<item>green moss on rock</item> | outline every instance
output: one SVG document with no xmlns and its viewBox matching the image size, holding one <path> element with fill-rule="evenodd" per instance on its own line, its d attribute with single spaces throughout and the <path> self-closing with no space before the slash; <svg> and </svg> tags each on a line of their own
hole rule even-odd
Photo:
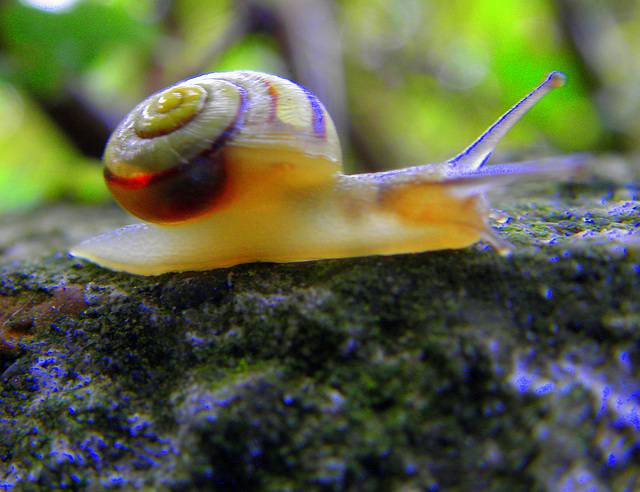
<svg viewBox="0 0 640 492">
<path fill-rule="evenodd" d="M 503 207 L 510 219 L 496 227 L 516 246 L 513 256 L 504 259 L 482 246 L 455 251 L 279 265 L 255 264 L 208 272 L 172 274 L 145 278 L 110 272 L 60 254 L 4 267 L 0 280 L 0 295 L 15 302 L 37 295 L 37 306 L 48 306 L 63 286 L 80 286 L 84 307 L 35 322 L 2 356 L 0 426 L 1 485 L 8 490 L 121 490 L 192 491 L 511 490 L 630 490 L 639 487 L 638 420 L 638 258 L 629 235 L 639 217 L 634 204 L 596 195 L 579 199 L 571 188 L 551 202 L 534 196 L 523 196 Z M 6 318 L 2 330 L 7 334 L 17 318 Z"/>
</svg>

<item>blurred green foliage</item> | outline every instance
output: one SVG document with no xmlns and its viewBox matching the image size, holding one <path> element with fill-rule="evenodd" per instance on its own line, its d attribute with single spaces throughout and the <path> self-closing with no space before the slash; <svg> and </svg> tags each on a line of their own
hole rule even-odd
<svg viewBox="0 0 640 492">
<path fill-rule="evenodd" d="M 562 70 L 568 77 L 568 86 L 545 99 L 511 132 L 499 150 L 505 159 L 583 150 L 637 153 L 640 149 L 640 0 L 598 3 L 542 0 L 453 0 L 446 2 L 419 0 L 235 0 L 177 0 L 170 2 L 145 0 L 79 1 L 42 8 L 19 0 L 6 0 L 0 7 L 0 211 L 26 207 L 62 197 L 84 200 L 106 200 L 98 160 L 109 130 L 143 97 L 175 81 L 207 71 L 243 68 L 279 73 L 305 83 L 322 96 L 342 130 L 348 171 L 397 167 L 446 159 L 470 143 L 504 111 L 536 85 L 549 70 Z"/>
<path fill-rule="evenodd" d="M 6 2 L 2 10 L 2 42 L 11 70 L 9 78 L 42 96 L 50 98 L 63 97 L 66 90 L 75 84 L 74 79 L 85 72 L 106 51 L 112 50 L 116 45 L 131 45 L 148 52 L 157 44 L 159 32 L 151 25 L 141 29 L 139 23 L 120 7 L 94 2 L 81 2 L 64 11 L 54 12 L 29 7 L 18 2 Z"/>
<path fill-rule="evenodd" d="M 12 210 L 35 206 L 44 200 L 51 200 L 64 195 L 87 201 L 106 199 L 106 193 L 101 185 L 101 173 L 96 165 L 87 165 L 87 158 L 83 158 L 66 137 L 49 119 L 34 102 L 14 87 L 0 82 L 0 210 Z"/>
</svg>

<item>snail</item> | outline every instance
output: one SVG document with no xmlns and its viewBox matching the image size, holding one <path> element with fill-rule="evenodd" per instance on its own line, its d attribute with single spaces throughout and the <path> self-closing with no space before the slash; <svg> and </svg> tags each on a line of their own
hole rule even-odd
<svg viewBox="0 0 640 492">
<path fill-rule="evenodd" d="M 563 86 L 565 78 L 559 71 L 548 74 L 541 84 L 497 120 L 483 135 L 457 156 L 445 162 L 382 172 L 342 175 L 340 144 L 331 118 L 318 98 L 302 86 L 281 77 L 252 71 L 234 71 L 207 74 L 188 79 L 149 97 L 135 108 L 115 130 L 106 147 L 103 160 L 106 184 L 120 205 L 146 223 L 130 226 L 87 240 L 71 250 L 70 254 L 113 270 L 151 276 L 167 272 L 214 269 L 249 262 L 293 262 L 333 258 L 409 253 L 465 247 L 483 239 L 504 254 L 510 247 L 488 226 L 490 208 L 483 194 L 488 188 L 542 175 L 558 176 L 564 168 L 526 163 L 483 166 L 502 136 L 539 100 L 553 88 Z"/>
</svg>

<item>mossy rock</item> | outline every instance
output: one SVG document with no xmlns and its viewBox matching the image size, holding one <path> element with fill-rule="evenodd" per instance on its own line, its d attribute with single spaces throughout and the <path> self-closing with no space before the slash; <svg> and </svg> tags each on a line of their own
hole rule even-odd
<svg viewBox="0 0 640 492">
<path fill-rule="evenodd" d="M 0 482 L 4 490 L 307 491 L 412 491 L 433 490 L 482 491 L 640 490 L 639 334 L 640 314 L 638 242 L 633 234 L 640 218 L 633 189 L 599 181 L 582 185 L 541 185 L 516 189 L 496 201 L 510 219 L 495 226 L 515 246 L 511 257 L 501 257 L 483 244 L 462 250 L 293 264 L 251 264 L 207 272 L 141 277 L 111 272 L 69 257 L 63 252 L 82 235 L 125 219 L 113 207 L 89 210 L 60 204 L 16 218 L 5 217 L 0 228 L 3 266 L 0 278 L 1 339 Z"/>
</svg>

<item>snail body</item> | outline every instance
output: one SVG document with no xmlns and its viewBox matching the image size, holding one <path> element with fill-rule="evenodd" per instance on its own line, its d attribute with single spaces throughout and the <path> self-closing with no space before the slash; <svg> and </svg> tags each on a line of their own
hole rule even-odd
<svg viewBox="0 0 640 492">
<path fill-rule="evenodd" d="M 492 150 L 518 119 L 552 88 L 562 86 L 565 76 L 555 71 L 495 123 L 480 138 L 459 155 L 446 162 L 377 173 L 342 175 L 340 147 L 336 130 L 324 106 L 311 92 L 286 79 L 258 72 L 238 71 L 207 74 L 181 82 L 142 101 L 116 129 L 105 150 L 105 180 L 118 203 L 145 222 L 93 238 L 75 247 L 69 254 L 114 270 L 144 275 L 154 275 L 172 271 L 205 270 L 256 261 L 285 262 L 384 254 L 395 254 L 464 247 L 483 239 L 504 253 L 509 247 L 488 225 L 489 206 L 483 194 L 487 188 L 542 174 L 558 175 L 563 169 L 524 164 L 482 167 Z"/>
</svg>

